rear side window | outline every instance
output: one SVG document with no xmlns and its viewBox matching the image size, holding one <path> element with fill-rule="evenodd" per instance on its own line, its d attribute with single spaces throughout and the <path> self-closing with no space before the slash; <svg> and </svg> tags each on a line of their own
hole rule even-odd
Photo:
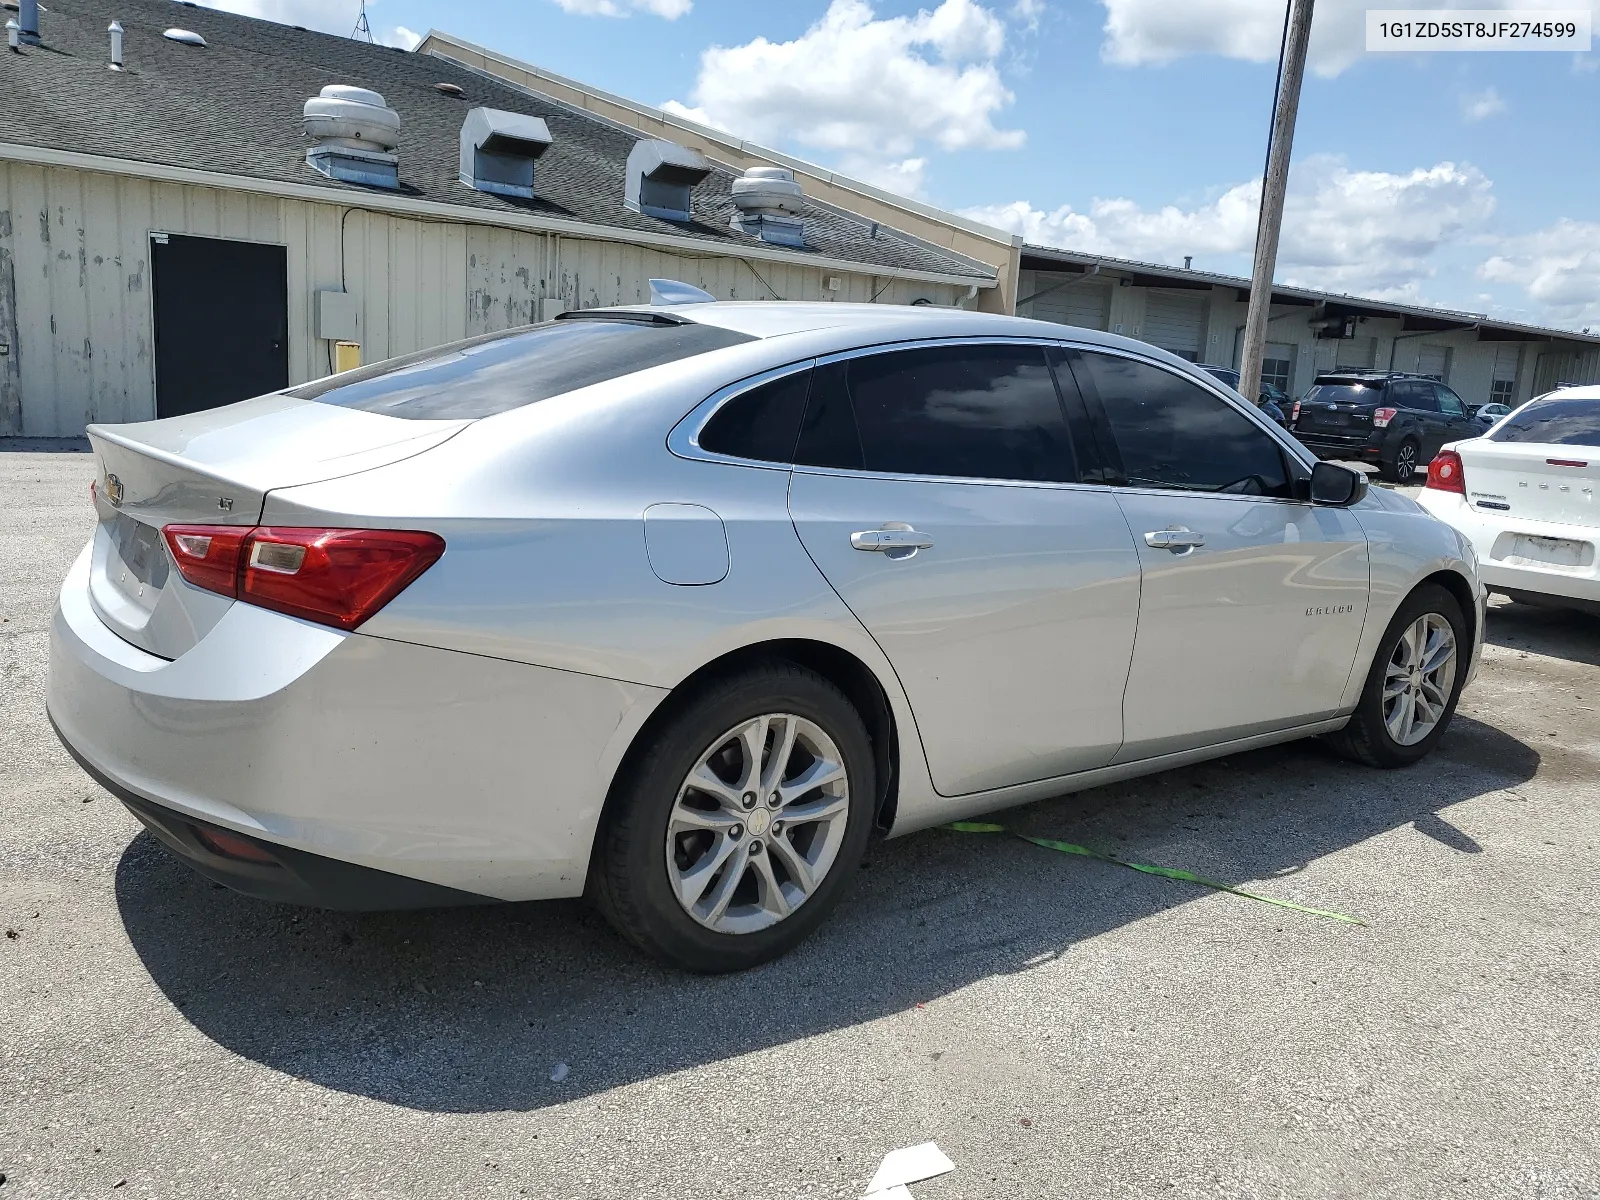
<svg viewBox="0 0 1600 1200">
<path fill-rule="evenodd" d="M 1402 406 L 1417 410 L 1435 412 L 1442 411 L 1438 394 L 1431 383 L 1417 381 L 1413 382 L 1393 384 L 1391 388 L 1391 395 L 1400 394 L 1403 398 L 1396 402 Z"/>
<path fill-rule="evenodd" d="M 1533 401 L 1503 421 L 1489 436 L 1491 441 L 1517 443 L 1538 443 L 1600 447 L 1600 399 L 1553 398 Z"/>
<path fill-rule="evenodd" d="M 1291 493 L 1282 451 L 1273 438 L 1221 398 L 1174 373 L 1138 360 L 1085 351 L 1078 361 L 1098 399 L 1120 456 L 1127 485 L 1289 498 Z"/>
<path fill-rule="evenodd" d="M 741 458 L 787 464 L 792 461 L 809 390 L 811 370 L 802 370 L 742 392 L 722 406 L 700 432 L 698 442 L 703 450 Z"/>
<path fill-rule="evenodd" d="M 1075 482 L 1077 471 L 1063 410 L 1042 346 L 983 344 L 896 351 L 846 360 L 841 371 L 819 370 L 814 395 L 827 383 L 832 389 L 844 385 L 859 437 L 861 468 L 882 473 L 1045 482 Z M 808 413 L 807 434 L 824 430 L 822 406 L 838 403 L 838 398 L 816 396 L 817 420 Z M 835 437 L 845 455 L 851 448 L 842 433 Z"/>
<path fill-rule="evenodd" d="M 437 420 L 482 418 L 646 369 L 755 339 L 713 325 L 624 319 L 570 319 L 472 339 L 376 364 L 289 390 L 289 396 L 396 417 Z"/>
</svg>

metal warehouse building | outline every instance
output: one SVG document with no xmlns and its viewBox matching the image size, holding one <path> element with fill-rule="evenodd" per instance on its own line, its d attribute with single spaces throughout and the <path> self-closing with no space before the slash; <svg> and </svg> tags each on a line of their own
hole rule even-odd
<svg viewBox="0 0 1600 1200">
<path fill-rule="evenodd" d="M 340 353 L 370 361 L 553 315 L 566 308 L 647 301 L 650 277 L 680 278 L 728 299 L 769 298 L 975 305 L 1000 282 L 997 266 L 949 247 L 952 227 L 906 208 L 905 219 L 930 238 L 804 192 L 780 170 L 752 173 L 593 113 L 441 59 L 158 0 L 52 0 L 42 20 L 43 45 L 6 55 L 7 106 L 0 112 L 0 435 L 76 436 L 88 422 L 137 420 L 212 406 L 329 373 Z M 111 20 L 123 26 L 123 70 L 109 69 Z M 1003 257 L 1016 254 L 1008 236 L 984 230 Z M 194 38 L 163 36 L 178 24 Z"/>
<path fill-rule="evenodd" d="M 6 107 L 0 111 L 0 436 L 74 436 L 90 421 L 133 421 L 210 407 L 368 362 L 586 307 L 648 300 L 650 277 L 681 278 L 723 298 L 959 305 L 1126 333 L 1198 361 L 1237 366 L 1248 280 L 1024 245 L 1019 238 L 435 32 L 413 53 L 161 0 L 50 0 L 39 45 L 5 55 Z M 1319 369 L 1388 366 L 1440 376 L 1471 402 L 1522 399 L 1559 381 L 1600 380 L 1600 338 L 1290 288 L 1275 288 L 1267 378 L 1298 395 Z"/>
<path fill-rule="evenodd" d="M 1492 320 L 1485 315 L 1402 305 L 1290 287 L 1274 287 L 1263 376 L 1293 397 L 1302 395 L 1317 373 L 1339 369 L 1408 371 L 1438 377 L 1471 404 L 1521 402 L 1562 382 L 1600 382 L 1600 337 Z M 1247 279 L 1027 245 L 1022 249 L 1017 311 L 1020 315 L 1125 334 L 1157 345 L 1192 361 L 1238 368 L 1250 286 Z"/>
</svg>

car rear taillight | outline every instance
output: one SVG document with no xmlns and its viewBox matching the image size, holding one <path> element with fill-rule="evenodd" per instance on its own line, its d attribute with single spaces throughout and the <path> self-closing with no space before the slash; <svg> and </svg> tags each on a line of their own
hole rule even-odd
<svg viewBox="0 0 1600 1200">
<path fill-rule="evenodd" d="M 238 597 L 238 572 L 244 541 L 252 531 L 250 527 L 195 525 L 168 525 L 162 532 L 180 572 L 187 581 L 195 586 L 234 598 Z"/>
<path fill-rule="evenodd" d="M 1441 450 L 1429 464 L 1425 488 L 1465 495 L 1464 472 L 1461 458 L 1456 452 L 1449 450 Z"/>
<path fill-rule="evenodd" d="M 441 557 L 446 545 L 438 535 L 423 531 L 174 525 L 162 531 L 183 578 L 196 586 L 263 607 L 349 631 L 371 617 Z"/>
<path fill-rule="evenodd" d="M 1301 409 L 1301 402 L 1297 400 L 1293 405 L 1291 416 L 1291 421 L 1297 421 L 1300 415 Z"/>
<path fill-rule="evenodd" d="M 1379 407 L 1373 411 L 1372 420 L 1374 427 L 1383 428 L 1388 426 L 1391 421 L 1397 414 L 1398 410 L 1392 407 Z"/>
</svg>

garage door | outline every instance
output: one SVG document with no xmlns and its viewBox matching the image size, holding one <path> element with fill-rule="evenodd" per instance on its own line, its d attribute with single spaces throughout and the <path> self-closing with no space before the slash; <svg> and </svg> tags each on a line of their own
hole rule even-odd
<svg viewBox="0 0 1600 1200">
<path fill-rule="evenodd" d="M 1357 337 L 1336 342 L 1336 368 L 1341 371 L 1370 370 L 1374 368 L 1375 362 L 1376 337 Z"/>
<path fill-rule="evenodd" d="M 1031 305 L 1031 316 L 1036 319 L 1103 331 L 1108 329 L 1110 286 L 1099 281 L 1092 283 L 1072 283 L 1040 297 Z"/>
<path fill-rule="evenodd" d="M 1205 296 L 1192 292 L 1169 292 L 1153 291 L 1148 294 L 1142 339 L 1194 362 L 1200 361 L 1205 319 Z"/>
<path fill-rule="evenodd" d="M 1449 347 L 1423 344 L 1419 349 L 1417 373 L 1435 378 L 1443 382 L 1447 381 L 1450 356 Z"/>
</svg>

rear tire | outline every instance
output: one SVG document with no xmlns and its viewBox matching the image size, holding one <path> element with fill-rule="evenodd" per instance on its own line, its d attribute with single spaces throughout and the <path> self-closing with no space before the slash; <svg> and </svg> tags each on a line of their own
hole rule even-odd
<svg viewBox="0 0 1600 1200">
<path fill-rule="evenodd" d="M 1380 463 L 1380 469 L 1383 480 L 1402 485 L 1410 483 L 1417 473 L 1418 459 L 1421 447 L 1414 439 L 1408 438 L 1401 442 L 1392 461 Z"/>
<path fill-rule="evenodd" d="M 590 892 L 601 911 L 626 940 L 664 962 L 696 973 L 739 971 L 783 955 L 811 934 L 841 899 L 862 858 L 873 824 L 876 767 L 864 721 L 842 692 L 824 677 L 796 664 L 776 660 L 715 681 L 693 695 L 654 733 L 622 780 L 598 835 Z M 774 762 L 781 747 L 791 747 L 782 763 Z"/>
<path fill-rule="evenodd" d="M 1348 725 L 1326 739 L 1341 755 L 1375 768 L 1390 769 L 1411 765 L 1427 755 L 1443 735 L 1452 720 L 1469 665 L 1472 645 L 1460 604 L 1448 590 L 1438 584 L 1424 584 L 1407 597 L 1384 632 L 1357 707 Z M 1448 641 L 1449 658 L 1430 669 L 1430 656 L 1440 654 Z M 1427 721 L 1406 718 L 1429 717 Z"/>
</svg>

